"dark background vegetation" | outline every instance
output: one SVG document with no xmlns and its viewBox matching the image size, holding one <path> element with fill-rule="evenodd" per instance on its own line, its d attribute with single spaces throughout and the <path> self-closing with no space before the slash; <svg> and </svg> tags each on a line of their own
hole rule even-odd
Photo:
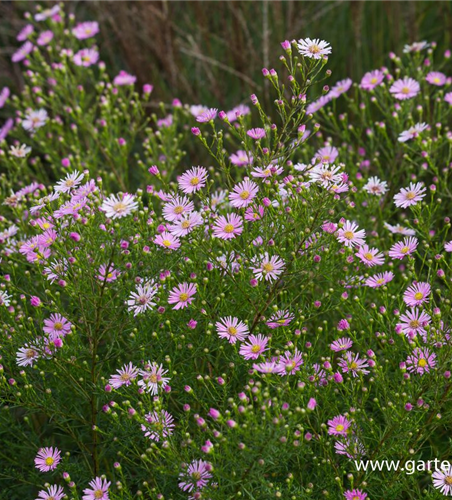
<svg viewBox="0 0 452 500">
<path fill-rule="evenodd" d="M 281 53 L 278 43 L 284 40 L 305 37 L 318 37 L 330 41 L 334 50 L 329 65 L 333 72 L 332 82 L 347 76 L 358 80 L 365 71 L 378 67 L 386 62 L 389 51 L 401 52 L 404 44 L 424 39 L 437 41 L 442 49 L 450 46 L 452 30 L 452 2 L 424 1 L 411 2 L 359 1 L 273 1 L 113 1 L 65 2 L 65 8 L 82 20 L 97 20 L 102 28 L 98 40 L 103 58 L 110 66 L 112 72 L 123 68 L 137 75 L 139 83 L 149 82 L 155 84 L 155 99 L 168 101 L 177 96 L 184 102 L 198 103 L 227 108 L 246 98 L 250 92 L 265 92 L 260 72 L 263 67 L 277 66 L 277 58 Z M 20 66 L 10 63 L 10 56 L 19 44 L 14 38 L 25 22 L 22 15 L 27 9 L 33 13 L 38 2 L 0 1 L 0 84 L 6 84 L 17 90 L 21 84 Z M 41 2 L 48 6 L 55 2 Z"/>
</svg>

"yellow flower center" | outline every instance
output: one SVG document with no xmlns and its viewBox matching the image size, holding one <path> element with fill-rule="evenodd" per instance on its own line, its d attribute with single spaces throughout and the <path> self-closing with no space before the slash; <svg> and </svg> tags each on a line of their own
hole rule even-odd
<svg viewBox="0 0 452 500">
<path fill-rule="evenodd" d="M 50 466 L 54 464 L 54 459 L 51 457 L 47 457 L 45 461 L 45 464 L 48 466 Z"/>
<path fill-rule="evenodd" d="M 316 54 L 320 52 L 321 50 L 319 46 L 317 45 L 311 45 L 309 48 L 309 52 L 313 53 L 311 54 Z"/>
<path fill-rule="evenodd" d="M 374 77 L 370 80 L 372 84 L 376 84 L 378 80 L 376 77 Z"/>
<path fill-rule="evenodd" d="M 452 485 L 452 476 L 446 476 L 444 480 L 447 485 Z"/>
<path fill-rule="evenodd" d="M 420 326 L 420 322 L 417 320 L 411 320 L 409 324 L 411 328 L 418 328 Z"/>
<path fill-rule="evenodd" d="M 424 296 L 421 292 L 417 292 L 414 296 L 415 299 L 417 300 L 421 300 Z"/>
<path fill-rule="evenodd" d="M 183 221 L 181 225 L 182 228 L 185 229 L 189 228 L 190 224 L 190 222 L 188 221 Z"/>
<path fill-rule="evenodd" d="M 237 330 L 236 328 L 231 326 L 227 329 L 228 333 L 232 336 L 235 336 L 237 334 Z"/>
<path fill-rule="evenodd" d="M 440 79 L 437 77 L 436 77 L 433 79 L 434 83 L 440 83 Z"/>
<path fill-rule="evenodd" d="M 248 199 L 250 195 L 251 194 L 247 191 L 243 191 L 240 195 L 240 198 L 244 200 Z"/>
<path fill-rule="evenodd" d="M 364 254 L 365 259 L 371 261 L 372 261 L 374 257 L 371 253 L 368 252 Z"/>
<path fill-rule="evenodd" d="M 57 330 L 62 330 L 63 326 L 64 325 L 60 322 L 56 322 L 54 325 L 54 329 Z"/>
<path fill-rule="evenodd" d="M 170 241 L 166 239 L 162 241 L 163 245 L 166 247 L 170 247 L 171 245 L 171 241 Z"/>
<path fill-rule="evenodd" d="M 121 201 L 119 202 L 118 202 L 113 206 L 113 210 L 116 212 L 120 213 L 123 212 L 127 208 L 125 204 Z"/>
<path fill-rule="evenodd" d="M 100 499 L 102 498 L 104 494 L 102 490 L 99 489 L 94 491 L 94 498 L 96 499 Z"/>
<path fill-rule="evenodd" d="M 344 430 L 344 426 L 341 424 L 340 424 L 336 426 L 336 431 L 340 432 Z"/>
<path fill-rule="evenodd" d="M 189 296 L 187 293 L 181 293 L 179 296 L 180 301 L 183 301 L 184 302 L 188 300 Z"/>
<path fill-rule="evenodd" d="M 32 349 L 28 349 L 25 354 L 28 359 L 34 358 L 35 356 L 35 351 Z"/>
<path fill-rule="evenodd" d="M 149 377 L 150 382 L 152 383 L 156 383 L 158 382 L 158 378 L 156 374 L 151 374 Z"/>
<path fill-rule="evenodd" d="M 403 87 L 401 91 L 402 93 L 406 95 L 407 94 L 409 94 L 410 90 L 408 87 Z"/>
<path fill-rule="evenodd" d="M 272 263 L 268 262 L 268 263 L 263 264 L 263 270 L 268 273 L 274 270 L 274 267 Z"/>
<path fill-rule="evenodd" d="M 358 368 L 358 364 L 356 362 L 352 362 L 350 365 L 350 369 L 354 370 Z"/>
<path fill-rule="evenodd" d="M 343 234 L 344 237 L 348 240 L 352 240 L 354 237 L 354 233 L 351 231 L 345 231 Z"/>
<path fill-rule="evenodd" d="M 427 362 L 424 358 L 420 358 L 418 362 L 418 366 L 423 368 L 423 367 L 427 366 L 428 363 Z"/>
<path fill-rule="evenodd" d="M 178 206 L 174 208 L 174 213 L 178 215 L 182 213 L 184 211 L 184 207 L 182 206 Z"/>
<path fill-rule="evenodd" d="M 256 353 L 260 351 L 260 347 L 259 345 L 255 345 L 251 348 L 251 352 Z"/>
<path fill-rule="evenodd" d="M 200 181 L 198 177 L 194 177 L 190 180 L 190 184 L 193 186 L 194 186 L 198 185 Z"/>
<path fill-rule="evenodd" d="M 191 474 L 192 478 L 196 481 L 199 481 L 201 478 L 201 473 L 197 471 L 196 471 Z"/>
<path fill-rule="evenodd" d="M 224 228 L 224 232 L 228 233 L 232 233 L 234 230 L 234 226 L 231 224 L 226 224 Z"/>
<path fill-rule="evenodd" d="M 401 253 L 405 254 L 408 253 L 409 249 L 406 245 L 405 248 L 404 246 L 401 250 L 400 249 Z"/>
<path fill-rule="evenodd" d="M 411 191 L 412 192 L 408 192 L 406 195 L 406 197 L 409 201 L 410 200 L 414 199 L 416 195 L 415 193 Z"/>
<path fill-rule="evenodd" d="M 125 382 L 126 382 L 130 380 L 130 375 L 127 373 L 123 373 L 122 375 L 121 373 L 120 379 Z"/>
</svg>

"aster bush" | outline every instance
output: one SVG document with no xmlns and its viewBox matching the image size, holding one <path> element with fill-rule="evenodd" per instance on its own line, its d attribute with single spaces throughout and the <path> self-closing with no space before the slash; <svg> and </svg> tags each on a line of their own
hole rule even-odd
<svg viewBox="0 0 452 500">
<path fill-rule="evenodd" d="M 150 83 L 138 92 L 134 76 L 123 71 L 111 79 L 96 47 L 97 22 L 79 23 L 58 6 L 29 15 L 13 60 L 21 64 L 26 85 L 18 97 L 3 89 L 0 102 L 6 118 L 1 130 L 1 328 L 0 498 L 73 499 L 268 499 L 272 498 L 435 499 L 452 494 L 452 470 L 444 467 L 407 474 L 401 470 L 358 471 L 355 460 L 452 460 L 450 437 L 451 410 L 451 157 L 449 52 L 439 56 L 435 45 L 424 42 L 405 47 L 402 57 L 391 54 L 388 67 L 367 72 L 359 84 L 345 79 L 329 88 L 328 56 L 334 58 L 334 49 L 324 40 L 283 41 L 280 71 L 263 69 L 263 77 L 274 92 L 274 108 L 264 110 L 257 95 L 227 112 L 201 105 L 153 103 Z"/>
</svg>

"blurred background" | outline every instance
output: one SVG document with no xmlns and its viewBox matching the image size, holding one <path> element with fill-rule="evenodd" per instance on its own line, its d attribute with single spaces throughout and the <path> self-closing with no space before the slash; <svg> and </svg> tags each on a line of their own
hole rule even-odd
<svg viewBox="0 0 452 500">
<path fill-rule="evenodd" d="M 347 76 L 359 80 L 364 72 L 384 64 L 390 51 L 401 53 L 404 44 L 422 40 L 437 41 L 441 50 L 450 47 L 452 31 L 452 2 L 424 1 L 283 1 L 266 1 L 73 1 L 65 2 L 65 10 L 76 14 L 78 20 L 98 20 L 101 30 L 98 40 L 103 60 L 109 65 L 111 75 L 123 68 L 136 75 L 140 84 L 151 83 L 155 86 L 154 99 L 169 102 L 174 96 L 186 103 L 200 103 L 217 107 L 228 108 L 247 98 L 251 92 L 267 93 L 261 75 L 262 67 L 274 67 L 281 52 L 279 43 L 285 39 L 308 37 L 325 39 L 331 43 L 334 51 L 328 66 L 334 71 L 330 83 Z M 23 17 L 25 11 L 34 11 L 38 1 L 0 1 L 0 85 L 7 85 L 17 92 L 21 85 L 21 67 L 11 63 L 11 54 L 20 45 L 15 38 L 17 33 L 26 23 Z M 51 6 L 56 2 L 38 2 L 42 5 Z"/>
</svg>

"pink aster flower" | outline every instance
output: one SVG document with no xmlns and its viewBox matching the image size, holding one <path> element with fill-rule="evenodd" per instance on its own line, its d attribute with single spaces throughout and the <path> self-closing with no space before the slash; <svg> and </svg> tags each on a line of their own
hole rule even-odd
<svg viewBox="0 0 452 500">
<path fill-rule="evenodd" d="M 248 207 L 245 212 L 245 217 L 244 215 L 245 220 L 251 222 L 255 222 L 259 220 L 261 220 L 264 215 L 265 210 L 263 206 L 259 206 L 257 207 Z"/>
<path fill-rule="evenodd" d="M 287 351 L 279 357 L 275 371 L 277 373 L 281 376 L 289 375 L 293 375 L 300 370 L 300 367 L 304 362 L 302 353 L 296 348 L 294 352 Z"/>
<path fill-rule="evenodd" d="M 207 170 L 203 167 L 194 167 L 191 169 L 187 170 L 184 174 L 179 177 L 178 181 L 179 187 L 185 194 L 189 194 L 195 192 L 199 190 L 205 186 L 208 175 Z"/>
<path fill-rule="evenodd" d="M 107 266 L 102 264 L 99 268 L 99 274 L 97 275 L 97 279 L 103 282 L 103 281 L 107 282 L 111 282 L 115 281 L 119 277 L 121 273 L 118 270 L 114 269 L 114 265 L 112 263 Z"/>
<path fill-rule="evenodd" d="M 405 77 L 394 82 L 390 89 L 390 93 L 392 93 L 396 99 L 400 100 L 404 100 L 412 98 L 416 96 L 420 91 L 420 87 L 419 83 L 415 80 L 409 77 Z"/>
<path fill-rule="evenodd" d="M 228 239 L 232 239 L 241 234 L 243 230 L 243 222 L 241 217 L 234 213 L 232 213 L 225 216 L 221 216 L 217 218 L 214 224 L 213 231 L 214 237 L 226 240 Z"/>
<path fill-rule="evenodd" d="M 106 480 L 99 477 L 94 478 L 89 484 L 90 488 L 83 490 L 84 496 L 83 494 L 82 500 L 109 500 L 109 496 L 108 491 L 111 483 Z"/>
<path fill-rule="evenodd" d="M 172 235 L 179 237 L 185 236 L 191 232 L 194 228 L 203 224 L 203 219 L 201 215 L 197 212 L 192 212 L 181 218 L 177 220 L 167 228 Z"/>
<path fill-rule="evenodd" d="M 379 70 L 373 70 L 375 71 L 368 72 L 364 75 L 361 81 L 360 86 L 363 90 L 369 91 L 380 85 L 384 79 L 384 73 Z"/>
<path fill-rule="evenodd" d="M 164 204 L 162 212 L 164 218 L 168 221 L 173 222 L 181 218 L 194 210 L 194 206 L 193 202 L 186 197 L 182 197 L 176 196 Z"/>
<path fill-rule="evenodd" d="M 306 38 L 298 40 L 297 44 L 298 52 L 305 57 L 316 59 L 321 59 L 325 56 L 331 54 L 332 50 L 331 46 L 328 42 L 318 39 L 314 39 Z"/>
<path fill-rule="evenodd" d="M 129 215 L 138 208 L 138 203 L 136 200 L 135 196 L 127 193 L 121 194 L 114 194 L 104 200 L 100 208 L 101 210 L 105 212 L 106 216 L 113 219 L 121 218 L 125 217 Z"/>
<path fill-rule="evenodd" d="M 449 92 L 444 95 L 444 101 L 450 105 L 452 105 L 452 92 Z"/>
<path fill-rule="evenodd" d="M 253 161 L 253 157 L 248 153 L 247 152 L 242 150 L 238 150 L 236 153 L 232 154 L 229 158 L 232 164 L 240 167 L 250 165 L 252 165 Z"/>
<path fill-rule="evenodd" d="M 200 123 L 205 123 L 211 121 L 212 121 L 216 118 L 218 111 L 219 110 L 215 108 L 211 108 L 204 111 L 201 113 L 196 117 L 196 121 Z"/>
<path fill-rule="evenodd" d="M 196 293 L 196 284 L 192 283 L 188 283 L 184 282 L 184 283 L 178 285 L 171 290 L 169 294 L 168 303 L 171 304 L 177 304 L 172 308 L 178 310 L 186 307 L 192 303 L 195 297 L 193 297 Z"/>
<path fill-rule="evenodd" d="M 397 207 L 407 208 L 408 207 L 416 204 L 424 198 L 426 189 L 421 183 L 410 183 L 410 186 L 407 188 L 402 188 L 399 193 L 394 196 L 394 202 Z"/>
<path fill-rule="evenodd" d="M 255 197 L 259 189 L 257 184 L 250 180 L 247 179 L 234 186 L 232 193 L 231 192 L 229 196 L 229 200 L 232 206 L 236 208 L 240 208 L 248 206 L 252 201 Z"/>
<path fill-rule="evenodd" d="M 266 323 L 269 328 L 274 329 L 281 327 L 286 326 L 290 324 L 294 318 L 293 314 L 286 310 L 279 310 L 272 315 Z"/>
<path fill-rule="evenodd" d="M 378 273 L 368 278 L 367 278 L 365 282 L 366 286 L 373 288 L 377 288 L 385 285 L 389 282 L 394 278 L 394 274 L 390 271 L 387 271 L 382 273 Z"/>
<path fill-rule="evenodd" d="M 343 177 L 342 176 L 341 167 L 333 165 L 325 164 L 318 164 L 311 169 L 308 175 L 311 182 L 318 182 L 322 187 L 327 188 L 331 187 L 332 185 L 337 184 L 341 182 Z"/>
<path fill-rule="evenodd" d="M 246 132 L 248 136 L 255 140 L 259 140 L 265 137 L 266 134 L 265 129 L 261 128 L 255 128 L 251 129 Z"/>
<path fill-rule="evenodd" d="M 316 112 L 323 108 L 324 106 L 330 102 L 331 102 L 331 98 L 328 93 L 327 95 L 322 96 L 317 100 L 309 104 L 306 109 L 306 112 L 308 115 Z"/>
<path fill-rule="evenodd" d="M 162 233 L 157 235 L 153 240 L 155 244 L 163 247 L 169 250 L 176 250 L 181 246 L 180 239 L 169 232 L 165 231 Z"/>
<path fill-rule="evenodd" d="M 46 472 L 54 470 L 58 465 L 61 460 L 61 452 L 56 448 L 51 447 L 49 448 L 41 448 L 38 452 L 34 460 L 35 466 L 40 472 Z"/>
<path fill-rule="evenodd" d="M 134 84 L 136 80 L 136 76 L 131 75 L 126 72 L 122 70 L 119 73 L 113 80 L 113 84 L 119 86 L 127 86 L 132 85 Z"/>
<path fill-rule="evenodd" d="M 384 258 L 383 253 L 379 252 L 378 248 L 371 248 L 367 245 L 363 245 L 355 255 L 368 267 L 372 267 L 376 265 L 380 265 L 384 263 Z"/>
<path fill-rule="evenodd" d="M 388 189 L 386 181 L 381 181 L 378 177 L 374 176 L 369 178 L 367 183 L 366 184 L 363 188 L 367 193 L 377 196 L 381 196 L 385 194 L 386 193 Z"/>
<path fill-rule="evenodd" d="M 312 160 L 312 164 L 319 163 L 333 164 L 337 158 L 339 153 L 337 148 L 332 146 L 326 146 L 319 149 L 315 154 Z"/>
<path fill-rule="evenodd" d="M 365 240 L 366 234 L 365 230 L 359 230 L 357 223 L 346 220 L 342 228 L 338 229 L 338 234 L 337 238 L 339 242 L 343 243 L 346 247 L 361 246 L 365 244 Z"/>
<path fill-rule="evenodd" d="M 446 252 L 452 252 L 452 241 L 445 243 L 444 248 Z"/>
<path fill-rule="evenodd" d="M 358 353 L 355 354 L 351 352 L 346 351 L 343 356 L 338 362 L 338 364 L 341 368 L 344 373 L 351 373 L 353 377 L 357 377 L 361 374 L 367 374 L 370 372 L 366 370 L 369 366 L 366 360 L 360 358 Z"/>
<path fill-rule="evenodd" d="M 246 324 L 235 317 L 227 316 L 229 317 L 221 318 L 216 324 L 217 332 L 220 338 L 227 339 L 231 344 L 235 344 L 237 340 L 242 341 L 246 339 L 249 334 L 249 330 Z"/>
<path fill-rule="evenodd" d="M 429 301 L 429 296 L 431 292 L 431 287 L 428 283 L 422 282 L 418 282 L 413 284 L 404 292 L 403 299 L 405 303 L 409 306 L 418 306 L 424 303 Z"/>
<path fill-rule="evenodd" d="M 431 321 L 431 317 L 427 313 L 416 308 L 411 308 L 411 311 L 408 311 L 400 316 L 400 322 L 396 325 L 401 328 L 403 333 L 409 337 L 412 338 L 418 334 L 424 335 L 426 332 L 425 327 L 429 325 Z"/>
<path fill-rule="evenodd" d="M 255 167 L 251 173 L 252 176 L 258 178 L 263 178 L 265 179 L 274 176 L 280 175 L 283 172 L 284 168 L 277 165 L 270 165 L 266 167 Z"/>
<path fill-rule="evenodd" d="M 232 123 L 238 119 L 239 117 L 247 115 L 251 113 L 249 106 L 243 104 L 239 104 L 239 105 L 235 107 L 231 110 L 226 113 L 228 121 Z"/>
<path fill-rule="evenodd" d="M 257 280 L 265 279 L 267 281 L 272 281 L 276 279 L 284 271 L 285 265 L 283 260 L 279 256 L 275 255 L 271 256 L 266 252 L 262 257 L 253 259 L 253 264 L 257 267 L 250 267 L 253 271 L 254 275 Z"/>
<path fill-rule="evenodd" d="M 403 258 L 412 254 L 415 252 L 418 245 L 418 239 L 414 237 L 407 237 L 401 242 L 394 244 L 389 251 L 389 256 L 393 259 L 397 259 L 402 260 Z"/>
<path fill-rule="evenodd" d="M 452 465 L 449 464 L 440 470 L 437 470 L 432 474 L 433 486 L 437 489 L 445 496 L 452 496 Z"/>
<path fill-rule="evenodd" d="M 72 32 L 75 37 L 80 40 L 87 39 L 92 37 L 96 35 L 99 31 L 99 26 L 97 22 L 93 21 L 86 21 L 88 22 L 79 23 L 73 28 Z"/>
<path fill-rule="evenodd" d="M 411 127 L 407 130 L 403 131 L 399 136 L 398 141 L 403 143 L 416 138 L 425 130 L 429 128 L 427 124 L 423 122 L 424 123 L 418 123 Z"/>
<path fill-rule="evenodd" d="M 18 366 L 32 366 L 37 360 L 40 356 L 38 350 L 33 346 L 26 344 L 16 352 L 16 362 Z"/>
<path fill-rule="evenodd" d="M 348 490 L 344 492 L 344 496 L 346 500 L 364 500 L 367 498 L 367 494 L 362 491 L 363 490 L 354 489 L 352 490 Z"/>
<path fill-rule="evenodd" d="M 40 22 L 46 20 L 50 18 L 54 18 L 59 12 L 61 8 L 60 5 L 54 5 L 53 7 L 46 9 L 44 9 L 39 12 L 34 16 L 36 21 Z"/>
<path fill-rule="evenodd" d="M 17 51 L 13 53 L 11 60 L 15 63 L 19 62 L 25 59 L 32 51 L 34 47 L 33 45 L 30 41 L 26 41 Z"/>
<path fill-rule="evenodd" d="M 257 364 L 253 364 L 253 369 L 260 373 L 276 373 L 277 369 L 277 364 L 276 360 L 267 360 L 265 361 Z"/>
<path fill-rule="evenodd" d="M 34 31 L 34 26 L 31 24 L 27 24 L 18 34 L 16 38 L 16 40 L 22 42 L 26 40 Z"/>
<path fill-rule="evenodd" d="M 350 435 L 352 436 L 343 437 L 335 443 L 334 447 L 337 454 L 346 456 L 350 459 L 358 459 L 366 454 L 366 450 L 364 446 L 360 440 L 356 436 Z"/>
<path fill-rule="evenodd" d="M 429 373 L 431 369 L 436 366 L 436 354 L 432 353 L 431 354 L 427 348 L 415 348 L 410 356 L 406 359 L 407 370 L 413 373 L 413 372 L 422 375 L 425 373 Z"/>
<path fill-rule="evenodd" d="M 267 345 L 269 338 L 262 335 L 251 335 L 247 338 L 246 343 L 241 345 L 239 352 L 246 360 L 252 359 L 254 360 L 258 358 L 263 353 L 268 350 Z"/>
<path fill-rule="evenodd" d="M 135 316 L 145 312 L 152 309 L 156 304 L 156 302 L 154 302 L 154 298 L 158 290 L 158 286 L 153 279 L 136 284 L 136 290 L 131 292 L 127 301 L 128 311 L 133 312 Z"/>
<path fill-rule="evenodd" d="M 152 412 L 145 415 L 146 425 L 142 424 L 141 428 L 145 436 L 154 441 L 158 442 L 163 439 L 173 434 L 173 430 L 175 426 L 173 417 L 170 413 L 165 410 L 161 410 L 160 412 L 156 411 Z"/>
<path fill-rule="evenodd" d="M 330 348 L 335 352 L 345 351 L 351 348 L 353 344 L 353 342 L 350 338 L 346 337 L 343 337 L 337 340 L 336 340 L 330 344 Z"/>
<path fill-rule="evenodd" d="M 138 385 L 144 389 L 152 395 L 157 395 L 160 389 L 164 390 L 168 383 L 171 378 L 163 376 L 168 373 L 168 370 L 165 370 L 161 364 L 159 365 L 155 362 L 151 363 L 149 360 L 142 371 L 141 369 L 139 373 L 142 379 L 138 381 Z"/>
<path fill-rule="evenodd" d="M 64 337 L 70 333 L 72 325 L 65 317 L 60 314 L 51 314 L 50 317 L 44 320 L 44 325 L 43 330 L 49 337 L 51 341 L 57 338 Z"/>
<path fill-rule="evenodd" d="M 52 485 L 47 488 L 47 490 L 40 490 L 38 494 L 38 498 L 35 500 L 62 500 L 65 496 L 64 489 L 60 486 L 56 485 Z"/>
<path fill-rule="evenodd" d="M 41 32 L 37 39 L 37 45 L 42 46 L 49 44 L 52 40 L 54 36 L 53 32 L 49 30 L 48 30 Z"/>
<path fill-rule="evenodd" d="M 75 54 L 74 53 L 73 59 L 74 63 L 78 66 L 88 67 L 92 65 L 96 64 L 99 58 L 99 54 L 97 50 L 93 49 L 82 49 Z"/>
<path fill-rule="evenodd" d="M 125 365 L 120 369 L 117 370 L 117 374 L 112 375 L 109 380 L 109 384 L 115 389 L 117 389 L 124 385 L 127 386 L 131 385 L 132 381 L 136 379 L 139 373 L 139 369 L 137 368 L 131 363 Z"/>
<path fill-rule="evenodd" d="M 179 483 L 179 487 L 184 491 L 192 492 L 204 488 L 212 477 L 210 464 L 202 460 L 198 460 L 192 462 L 188 467 L 186 471 L 182 472 L 179 476 L 181 479 Z"/>
<path fill-rule="evenodd" d="M 439 72 L 433 71 L 435 72 L 429 72 L 425 78 L 427 82 L 433 85 L 438 86 L 444 86 L 447 80 L 447 79 L 446 75 L 440 72 Z"/>
<path fill-rule="evenodd" d="M 415 235 L 415 231 L 411 229 L 405 227 L 398 224 L 394 226 L 386 222 L 384 224 L 385 228 L 389 230 L 391 233 L 395 234 L 399 234 L 407 236 L 413 236 Z"/>
<path fill-rule="evenodd" d="M 339 415 L 328 421 L 328 434 L 336 436 L 340 435 L 341 436 L 347 436 L 348 433 L 351 426 L 351 422 L 343 415 Z"/>
<path fill-rule="evenodd" d="M 48 119 L 47 111 L 43 109 L 33 110 L 27 113 L 24 119 L 21 124 L 24 129 L 30 132 L 35 132 L 39 128 L 44 126 Z"/>
<path fill-rule="evenodd" d="M 336 83 L 331 89 L 328 95 L 332 98 L 336 98 L 345 93 L 349 90 L 353 82 L 350 78 L 347 78 Z"/>
</svg>

